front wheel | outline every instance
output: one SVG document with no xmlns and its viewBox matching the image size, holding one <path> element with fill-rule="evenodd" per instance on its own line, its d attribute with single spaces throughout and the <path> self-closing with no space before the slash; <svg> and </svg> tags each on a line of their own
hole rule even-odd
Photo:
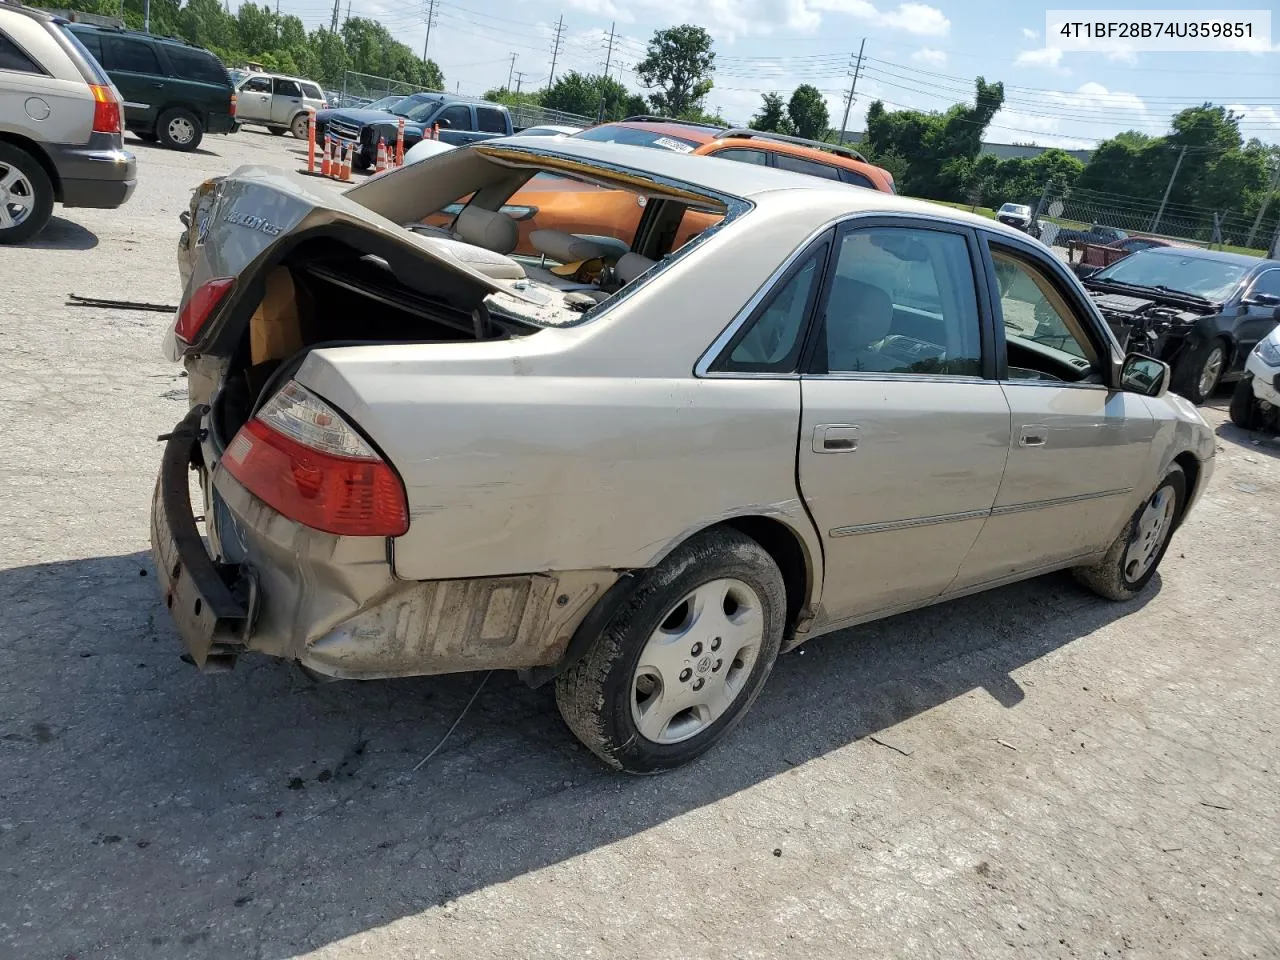
<svg viewBox="0 0 1280 960">
<path fill-rule="evenodd" d="M 157 133 L 161 144 L 168 148 L 185 152 L 194 151 L 199 145 L 203 136 L 203 130 L 197 117 L 185 108 L 171 108 L 160 115 L 157 126 Z"/>
<path fill-rule="evenodd" d="M 1075 568 L 1072 572 L 1078 581 L 1103 597 L 1117 601 L 1124 601 L 1136 597 L 1149 583 L 1166 551 L 1186 500 L 1186 477 L 1180 466 L 1172 465 L 1162 481 L 1148 499 L 1140 506 L 1102 559 L 1096 565 Z"/>
<path fill-rule="evenodd" d="M 1232 422 L 1237 426 L 1246 430 L 1256 429 L 1260 419 L 1258 405 L 1254 394 L 1251 374 L 1246 374 L 1243 378 L 1237 381 L 1229 407 L 1229 415 Z"/>
<path fill-rule="evenodd" d="M 734 530 L 704 533 L 685 544 L 645 576 L 624 606 L 613 617 L 581 660 L 556 680 L 556 700 L 564 721 L 585 746 L 611 766 L 631 774 L 655 773 L 692 761 L 726 736 L 741 720 L 763 686 L 776 659 L 786 620 L 786 594 L 781 572 L 759 543 Z"/>
<path fill-rule="evenodd" d="M 1227 366 L 1228 346 L 1222 339 L 1214 339 L 1186 351 L 1174 367 L 1172 381 L 1172 390 L 1199 405 L 1205 403 L 1214 392 Z"/>
</svg>

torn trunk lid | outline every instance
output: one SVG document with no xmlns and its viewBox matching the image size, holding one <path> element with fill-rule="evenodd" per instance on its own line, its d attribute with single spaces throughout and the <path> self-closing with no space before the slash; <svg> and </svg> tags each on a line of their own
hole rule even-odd
<svg viewBox="0 0 1280 960">
<path fill-rule="evenodd" d="M 204 183 L 193 198 L 187 232 L 178 254 L 185 283 L 182 307 L 186 307 L 196 291 L 212 281 L 231 277 L 234 287 L 200 329 L 191 344 L 183 343 L 171 329 L 166 336 L 164 354 L 176 362 L 186 353 L 216 353 L 230 348 L 263 292 L 262 280 L 268 269 L 304 241 L 328 236 L 385 262 L 400 281 L 431 295 L 442 296 L 460 309 L 473 310 L 487 297 L 496 293 L 544 310 L 549 304 L 549 296 L 518 281 L 487 276 L 482 270 L 506 260 L 498 254 L 442 237 L 422 236 L 372 211 L 347 194 L 331 192 L 325 185 L 275 168 L 244 165 L 226 177 Z"/>
</svg>

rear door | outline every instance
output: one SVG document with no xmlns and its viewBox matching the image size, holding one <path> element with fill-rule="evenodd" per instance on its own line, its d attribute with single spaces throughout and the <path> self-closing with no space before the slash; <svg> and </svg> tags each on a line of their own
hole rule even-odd
<svg viewBox="0 0 1280 960">
<path fill-rule="evenodd" d="M 975 234 L 966 228 L 916 218 L 856 218 L 839 235 L 802 383 L 802 411 L 798 458 L 799 487 L 824 544 L 826 568 L 822 604 L 825 621 L 843 624 L 932 599 L 946 591 L 980 532 L 998 491 L 1009 450 L 1010 410 L 995 375 L 988 289 L 974 269 L 980 253 Z"/>
<path fill-rule="evenodd" d="M 298 81 L 277 77 L 273 81 L 273 97 L 271 102 L 270 119 L 273 124 L 281 126 L 287 126 L 302 108 L 302 91 Z"/>
<path fill-rule="evenodd" d="M 988 244 L 993 282 L 992 298 L 1000 322 L 996 328 L 999 375 L 1011 412 L 1008 464 L 991 515 L 956 581 L 957 590 L 1025 575 L 1103 550 L 1116 533 L 1146 467 L 1156 426 L 1143 397 L 1110 387 L 1111 347 L 1057 259 L 1032 247 L 993 241 Z"/>
<path fill-rule="evenodd" d="M 153 44 L 144 40 L 98 32 L 102 53 L 100 63 L 110 76 L 122 97 L 127 126 L 148 129 L 154 127 L 157 115 L 164 98 L 166 72 L 159 61 Z"/>
<path fill-rule="evenodd" d="M 273 93 L 272 78 L 267 76 L 252 76 L 245 80 L 239 89 L 237 101 L 237 115 L 240 120 L 262 123 L 270 122 L 272 115 L 272 103 Z"/>
</svg>

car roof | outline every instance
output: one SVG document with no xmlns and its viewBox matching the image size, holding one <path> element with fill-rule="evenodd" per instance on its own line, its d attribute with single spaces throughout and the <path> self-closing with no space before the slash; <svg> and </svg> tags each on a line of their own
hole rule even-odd
<svg viewBox="0 0 1280 960">
<path fill-rule="evenodd" d="M 678 121 L 631 121 L 625 120 L 596 125 L 619 127 L 653 132 L 662 135 L 672 136 L 694 141 L 701 145 L 709 142 L 716 138 L 716 131 L 708 127 L 682 124 Z"/>
<path fill-rule="evenodd" d="M 1169 247 L 1157 247 L 1141 252 L 1145 255 L 1177 257 L 1185 258 L 1211 260 L 1253 269 L 1272 267 L 1280 267 L 1280 261 L 1269 260 L 1265 258 L 1224 251 L 1218 251 L 1195 247 L 1167 246 Z"/>
<path fill-rule="evenodd" d="M 523 137 L 518 135 L 495 142 L 532 154 L 557 157 L 610 167 L 618 167 L 686 185 L 706 194 L 734 197 L 758 203 L 785 203 L 787 198 L 801 192 L 815 196 L 821 193 L 831 195 L 837 210 L 925 215 L 941 220 L 975 226 L 1024 239 L 1025 235 L 987 217 L 931 203 L 817 177 L 754 164 L 640 146 L 565 138 Z"/>
</svg>

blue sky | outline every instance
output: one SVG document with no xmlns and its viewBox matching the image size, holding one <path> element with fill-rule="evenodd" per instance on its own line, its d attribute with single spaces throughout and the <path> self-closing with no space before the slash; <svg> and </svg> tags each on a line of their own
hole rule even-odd
<svg viewBox="0 0 1280 960">
<path fill-rule="evenodd" d="M 1232 106 L 1244 115 L 1243 134 L 1280 144 L 1280 35 L 1269 52 L 1165 53 L 1061 53 L 1044 46 L 1045 10 L 1068 8 L 1066 2 L 1012 4 L 998 0 L 943 0 L 895 2 L 880 0 L 517 0 L 438 0 L 429 53 L 443 68 L 449 87 L 471 95 L 506 82 L 513 52 L 526 88 L 546 82 L 556 21 L 564 15 L 564 41 L 556 70 L 601 71 L 611 23 L 618 33 L 610 73 L 639 90 L 633 69 L 654 29 L 685 22 L 706 26 L 716 40 L 715 87 L 706 100 L 732 122 L 747 122 L 768 89 L 788 94 L 798 83 L 810 82 L 826 93 L 834 126 L 839 122 L 851 62 L 865 36 L 865 60 L 848 129 L 862 129 L 866 107 L 878 97 L 890 107 L 940 109 L 972 95 L 974 76 L 1005 82 L 1006 104 L 988 131 L 987 140 L 1084 147 L 1126 128 L 1161 134 L 1175 110 L 1207 100 Z M 426 1 L 350 0 L 352 14 L 376 17 L 414 50 L 422 50 Z M 321 0 L 282 0 L 281 10 L 301 15 L 310 27 L 328 21 L 331 8 Z M 1280 11 L 1254 0 L 1234 6 L 1270 9 L 1280 31 Z M 1125 9 L 1152 7 L 1141 0 L 1126 0 Z M 1202 0 L 1199 9 L 1222 5 Z M 1078 8 L 1107 6 L 1098 0 Z"/>
</svg>

